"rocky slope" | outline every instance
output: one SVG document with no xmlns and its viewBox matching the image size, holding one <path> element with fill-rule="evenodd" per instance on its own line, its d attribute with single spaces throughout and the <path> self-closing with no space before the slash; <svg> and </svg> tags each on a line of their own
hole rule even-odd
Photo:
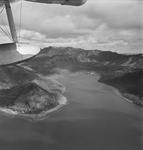
<svg viewBox="0 0 143 150">
<path fill-rule="evenodd" d="M 3 108 L 9 109 L 13 111 L 17 112 L 21 114 L 31 114 L 40 113 L 55 107 L 55 106 L 59 105 L 58 98 L 62 95 L 63 91 L 63 87 L 59 84 L 55 82 L 38 75 L 38 74 L 19 65 L 12 65 L 10 66 L 0 67 L 0 107 Z"/>
<path fill-rule="evenodd" d="M 81 70 L 94 71 L 98 72 L 101 76 L 100 80 L 98 81 L 103 82 L 109 84 L 117 88 L 122 94 L 130 99 L 135 103 L 139 105 L 143 106 L 143 88 L 142 90 L 143 84 L 143 54 L 131 55 L 120 54 L 113 52 L 108 51 L 104 52 L 99 50 L 91 50 L 89 51 L 81 49 L 77 49 L 69 47 L 66 48 L 62 47 L 47 47 L 49 48 L 44 48 L 36 57 L 23 64 L 23 65 L 33 69 L 34 71 L 42 74 L 43 75 L 47 75 L 55 73 L 57 68 L 67 69 L 71 71 L 77 71 Z"/>
</svg>

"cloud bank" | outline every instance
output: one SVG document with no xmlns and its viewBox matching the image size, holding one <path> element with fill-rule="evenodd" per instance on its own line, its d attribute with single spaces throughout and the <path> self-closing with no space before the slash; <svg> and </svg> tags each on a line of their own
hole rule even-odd
<svg viewBox="0 0 143 150">
<path fill-rule="evenodd" d="M 119 52 L 124 53 L 138 53 L 143 52 L 143 0 L 89 0 L 86 4 L 81 7 L 77 7 L 54 5 L 50 5 L 42 4 L 27 2 L 22 2 L 22 25 L 21 36 L 23 41 L 29 41 L 34 44 L 37 44 L 43 47 L 52 45 L 57 46 L 70 46 L 83 48 L 88 50 L 93 49 L 110 50 Z M 14 16 L 18 30 L 19 23 L 20 2 L 13 4 L 13 8 Z M 4 23 L 6 23 L 5 17 L 3 14 Z"/>
</svg>

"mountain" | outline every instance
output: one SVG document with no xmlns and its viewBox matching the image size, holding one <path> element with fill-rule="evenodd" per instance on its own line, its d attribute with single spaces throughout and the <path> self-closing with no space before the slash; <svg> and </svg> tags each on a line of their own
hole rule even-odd
<svg viewBox="0 0 143 150">
<path fill-rule="evenodd" d="M 44 77 L 54 73 L 58 73 L 58 69 L 67 69 L 73 72 L 85 70 L 83 71 L 94 71 L 100 75 L 99 81 L 112 86 L 116 88 L 120 91 L 123 96 L 129 99 L 134 103 L 138 105 L 143 106 L 143 54 L 131 55 L 126 55 L 108 51 L 104 52 L 99 50 L 86 50 L 68 47 L 49 47 L 41 50 L 39 54 L 27 61 L 17 65 L 13 65 L 0 67 L 0 106 L 6 108 L 11 109 L 20 113 L 33 114 L 42 112 L 44 110 L 48 110 L 59 105 L 58 100 L 64 91 L 64 87 L 63 86 Z"/>
<path fill-rule="evenodd" d="M 143 88 L 142 90 L 143 84 L 143 54 L 130 55 L 120 54 L 113 52 L 109 51 L 91 50 L 85 50 L 77 48 L 67 47 L 66 48 L 62 47 L 48 47 L 43 49 L 42 49 L 40 53 L 35 57 L 27 62 L 23 63 L 22 65 L 26 66 L 33 69 L 34 71 L 43 75 L 47 75 L 52 74 L 57 72 L 56 68 L 67 69 L 71 71 L 80 71 L 78 70 L 94 71 L 100 74 L 101 77 L 100 77 L 99 81 L 113 86 L 117 88 L 122 94 L 124 96 L 128 98 L 137 104 L 143 106 Z"/>
<path fill-rule="evenodd" d="M 37 67 L 33 64 L 35 63 L 37 64 L 39 63 L 44 64 L 46 63 L 45 67 L 47 67 L 47 64 L 50 68 L 52 66 L 51 61 L 54 63 L 53 66 L 54 68 L 62 63 L 62 65 L 66 62 L 79 63 L 83 63 L 94 64 L 94 66 L 113 66 L 125 68 L 125 67 L 137 69 L 137 68 L 142 69 L 143 69 L 143 65 L 142 67 L 143 61 L 143 54 L 131 55 L 118 54 L 118 53 L 107 51 L 106 52 L 98 50 L 87 50 L 79 49 L 68 47 L 67 48 L 61 47 L 60 48 L 54 47 L 49 47 L 41 50 L 41 52 L 33 59 L 29 62 L 32 64 L 32 67 Z M 61 63 L 59 64 L 55 64 L 58 60 Z"/>
</svg>

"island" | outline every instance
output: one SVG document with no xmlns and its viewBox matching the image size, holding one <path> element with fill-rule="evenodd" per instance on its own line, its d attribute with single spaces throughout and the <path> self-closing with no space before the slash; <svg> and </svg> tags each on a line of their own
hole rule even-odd
<svg viewBox="0 0 143 150">
<path fill-rule="evenodd" d="M 59 83 L 53 80 L 46 78 L 45 78 L 41 75 L 35 73 L 27 68 L 22 67 L 19 65 L 11 65 L 9 66 L 1 67 L 0 70 L 0 111 L 5 112 L 3 113 L 9 114 L 27 117 L 33 119 L 41 119 L 51 112 L 55 111 L 60 108 L 64 105 L 66 104 L 66 99 L 63 95 L 64 91 L 65 91 L 65 87 Z"/>
</svg>

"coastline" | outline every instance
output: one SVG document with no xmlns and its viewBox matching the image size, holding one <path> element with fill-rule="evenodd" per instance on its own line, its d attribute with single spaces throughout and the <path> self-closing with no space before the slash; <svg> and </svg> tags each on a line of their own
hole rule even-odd
<svg viewBox="0 0 143 150">
<path fill-rule="evenodd" d="M 135 104 L 135 105 L 140 107 L 143 108 L 143 101 L 141 100 L 136 96 L 132 94 L 128 93 L 123 93 L 119 90 L 121 89 L 119 89 L 113 85 L 106 83 L 102 81 L 99 80 L 103 77 L 102 76 L 100 73 L 96 72 L 92 72 L 94 71 L 90 72 L 86 72 L 89 73 L 91 75 L 95 75 L 95 74 L 99 76 L 98 80 L 97 81 L 103 84 L 108 86 L 113 89 L 116 94 L 124 100 L 131 104 Z"/>
<path fill-rule="evenodd" d="M 129 103 L 135 104 L 135 105 L 140 107 L 143 108 L 143 101 L 141 100 L 136 96 L 132 94 L 128 93 L 124 93 L 119 90 L 121 89 L 119 89 L 113 85 L 106 83 L 103 82 L 98 80 L 98 82 L 102 83 L 109 86 L 110 87 L 114 90 L 116 94 Z M 100 80 L 102 78 L 101 74 L 100 76 Z"/>
<path fill-rule="evenodd" d="M 135 103 L 133 98 L 130 97 L 135 97 L 135 96 L 128 93 L 123 93 L 120 91 L 121 90 L 117 88 L 112 85 L 105 83 L 99 80 L 103 77 L 102 76 L 99 72 L 93 71 L 90 72 L 86 72 L 89 74 L 95 76 L 93 75 L 98 75 L 98 77 L 97 81 L 103 84 L 108 86 L 113 89 L 113 90 L 115 93 L 116 94 L 124 100 L 131 104 L 135 104 L 135 105 L 140 107 L 143 108 L 143 106 L 136 103 Z M 137 99 L 137 101 L 141 102 L 139 101 L 143 102 L 142 101 Z"/>
<path fill-rule="evenodd" d="M 103 84 L 107 85 L 114 90 L 115 94 L 117 95 L 129 103 L 133 103 L 132 100 L 125 97 L 123 95 L 119 90 L 119 89 L 116 88 L 116 87 L 109 85 L 105 83 L 103 83 Z M 102 82 L 101 81 L 101 83 L 102 83 Z"/>
<path fill-rule="evenodd" d="M 124 96 L 123 95 L 119 90 L 118 88 L 117 90 L 117 88 L 113 86 L 100 81 L 99 80 L 103 77 L 97 72 L 88 72 L 86 73 L 90 73 L 89 74 L 94 76 L 95 74 L 99 76 L 99 78 L 97 80 L 98 82 L 108 86 L 114 90 L 115 94 L 116 94 L 123 99 L 129 103 L 133 103 L 133 101 L 129 99 Z"/>
<path fill-rule="evenodd" d="M 0 107 L 0 112 L 1 112 L 7 115 L 12 116 L 23 117 L 29 119 L 36 120 L 40 120 L 45 119 L 46 116 L 50 114 L 59 110 L 65 105 L 67 104 L 67 98 L 61 94 L 59 94 L 58 101 L 57 99 L 58 103 L 59 104 L 54 107 L 48 110 L 47 111 L 45 107 L 45 110 L 43 110 L 38 114 L 36 114 L 32 113 L 34 114 L 23 113 L 16 111 L 10 108 L 2 107 Z M 103 76 L 100 73 L 96 72 L 91 71 L 93 72 L 86 72 L 89 74 L 93 76 L 96 75 L 98 75 L 98 77 L 97 81 L 103 84 L 108 86 L 114 90 L 115 94 L 116 94 L 124 100 L 131 104 L 135 104 L 138 106 L 143 107 L 140 105 L 138 105 L 130 98 L 128 98 L 127 92 L 126 95 L 119 90 L 121 89 L 118 89 L 115 87 L 111 85 L 100 81 L 100 80 L 102 77 Z M 55 79 L 46 77 L 45 80 L 50 79 L 47 81 L 49 81 L 48 83 L 52 81 L 54 83 L 55 83 L 61 87 L 63 88 L 60 88 L 64 90 L 60 90 L 63 92 L 61 93 L 64 93 L 66 88 L 57 81 Z M 45 90 L 49 90 L 49 88 L 48 86 L 48 89 L 42 81 L 42 83 L 38 82 L 37 82 L 39 86 Z M 50 89 L 52 92 L 53 90 L 54 89 Z"/>
<path fill-rule="evenodd" d="M 21 117 L 25 117 L 29 119 L 35 120 L 39 120 L 43 119 L 48 115 L 51 113 L 56 111 L 60 109 L 65 105 L 67 104 L 67 98 L 65 96 L 61 95 L 60 96 L 58 100 L 58 102 L 59 104 L 53 108 L 52 108 L 48 110 L 43 110 L 41 113 L 37 114 L 24 114 L 23 112 L 23 114 L 13 110 L 9 108 L 6 108 L 0 107 L 0 112 L 1 112 L 9 116 L 14 116 L 12 117 L 16 116 Z"/>
<path fill-rule="evenodd" d="M 111 87 L 112 89 L 113 87 L 113 91 L 114 90 L 116 94 L 129 103 L 133 104 L 141 108 L 143 108 L 143 101 L 139 99 L 139 98 L 132 94 L 128 93 L 124 93 L 120 92 L 120 90 L 113 86 L 106 84 L 107 85 Z"/>
<path fill-rule="evenodd" d="M 15 110 L 9 107 L 1 107 L 0 105 L 0 112 L 2 112 L 2 113 L 11 117 L 13 116 L 14 117 L 21 117 L 29 119 L 38 120 L 44 119 L 45 117 L 51 113 L 56 111 L 60 109 L 65 105 L 67 104 L 67 99 L 66 97 L 62 95 L 65 91 L 66 90 L 64 86 L 62 84 L 55 80 L 41 75 L 39 74 L 38 76 L 40 77 L 35 80 L 33 80 L 33 84 L 34 83 L 41 88 L 41 89 L 54 94 L 54 93 L 58 94 L 57 101 L 58 104 L 52 108 L 51 108 L 47 110 L 46 107 L 37 114 L 35 113 L 31 114 L 25 113 L 18 111 Z"/>
</svg>

